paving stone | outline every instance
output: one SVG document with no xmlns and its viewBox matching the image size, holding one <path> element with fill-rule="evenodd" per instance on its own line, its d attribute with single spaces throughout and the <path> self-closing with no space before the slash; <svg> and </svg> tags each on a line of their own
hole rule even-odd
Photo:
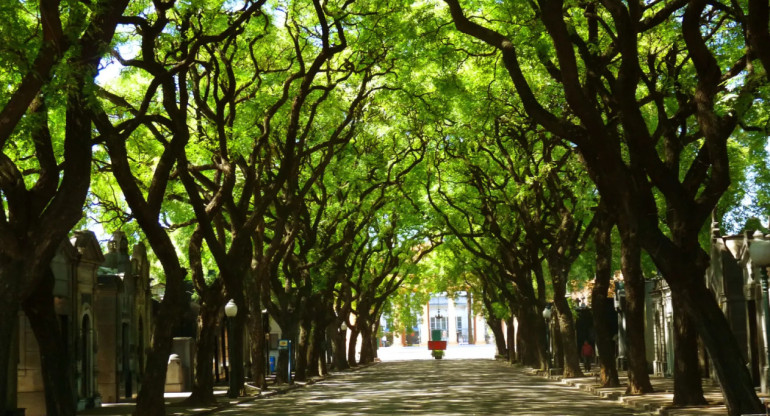
<svg viewBox="0 0 770 416">
<path fill-rule="evenodd" d="M 259 414 L 306 415 L 374 415 L 378 414 L 465 415 L 644 415 L 657 414 L 669 416 L 727 415 L 718 386 L 708 382 L 703 386 L 711 406 L 688 408 L 671 408 L 673 380 L 652 377 L 651 382 L 658 393 L 641 396 L 626 396 L 625 373 L 621 379 L 621 388 L 599 388 L 596 376 L 564 379 L 560 376 L 547 376 L 548 372 L 511 365 L 503 361 L 488 359 L 464 359 L 481 350 L 471 346 L 465 349 L 449 347 L 446 359 L 433 361 L 426 349 L 392 347 L 380 350 L 384 362 L 347 372 L 336 373 L 326 379 L 314 380 L 306 385 L 263 392 L 257 397 L 240 398 L 235 400 L 221 397 L 218 406 L 206 408 L 192 408 L 179 405 L 178 400 L 171 400 L 167 414 L 181 416 L 223 415 L 234 416 Z M 120 407 L 84 412 L 89 415 L 114 415 L 131 414 L 132 404 L 124 404 Z"/>
</svg>

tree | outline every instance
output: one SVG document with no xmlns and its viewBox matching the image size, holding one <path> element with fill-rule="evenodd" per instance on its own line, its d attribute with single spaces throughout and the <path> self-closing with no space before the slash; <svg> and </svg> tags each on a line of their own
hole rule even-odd
<svg viewBox="0 0 770 416">
<path fill-rule="evenodd" d="M 635 241 L 649 253 L 674 292 L 682 295 L 682 303 L 714 361 L 730 414 L 759 411 L 760 405 L 736 343 L 715 300 L 707 292 L 703 278 L 708 256 L 698 243 L 698 234 L 729 183 L 726 142 L 750 106 L 758 76 L 748 64 L 752 58 L 739 49 L 723 48 L 715 39 L 739 39 L 746 27 L 745 13 L 731 5 L 720 4 L 720 8 L 708 8 L 705 1 L 630 4 L 614 1 L 574 5 L 555 0 L 542 0 L 521 11 L 533 17 L 548 36 L 548 42 L 539 45 L 554 52 L 555 60 L 542 59 L 540 67 L 565 89 L 560 106 L 545 108 L 542 99 L 533 93 L 532 83 L 523 73 L 520 53 L 524 43 L 466 17 L 458 0 L 446 0 L 457 29 L 500 51 L 505 66 L 528 115 L 547 130 L 576 144 L 603 198 L 620 213 L 617 224 L 624 239 Z M 663 194 L 666 217 L 659 218 L 653 188 Z M 740 75 L 747 77 L 731 91 L 725 91 L 725 82 Z M 735 93 L 735 100 L 727 102 L 721 99 L 727 92 Z M 682 12 L 682 21 L 670 17 Z M 569 18 L 572 11 L 583 17 Z M 735 24 L 722 25 L 726 18 Z"/>
<path fill-rule="evenodd" d="M 545 305 L 543 271 L 539 258 L 541 254 L 548 266 L 559 323 L 557 334 L 565 346 L 576 344 L 572 314 L 565 298 L 568 278 L 572 263 L 576 260 L 593 228 L 587 208 L 591 187 L 579 180 L 579 166 L 570 150 L 561 146 L 560 141 L 541 137 L 524 124 L 518 126 L 502 118 L 495 121 L 486 138 L 477 139 L 473 144 L 480 151 L 468 154 L 463 139 L 458 137 L 455 147 L 451 143 L 443 149 L 445 154 L 458 160 L 463 167 L 451 173 L 444 172 L 441 181 L 447 190 L 439 186 L 437 194 L 442 196 L 447 206 L 468 219 L 465 228 L 471 230 L 475 227 L 477 237 L 494 239 L 501 255 L 501 261 L 491 258 L 476 247 L 474 253 L 498 264 L 497 269 L 511 275 L 519 293 L 508 290 L 504 281 L 498 285 L 514 305 L 519 298 L 522 302 L 517 314 L 522 344 L 517 350 L 523 352 L 523 363 L 536 361 L 543 367 L 547 365 L 544 324 L 540 313 Z M 565 377 L 581 373 L 576 346 L 561 350 L 565 355 Z M 474 196 L 460 196 L 458 183 L 465 183 L 475 192 Z M 474 232 L 462 231 L 460 239 L 470 239 Z M 534 296 L 532 272 L 536 277 L 538 294 Z M 475 127 L 476 133 L 484 128 Z M 449 224 L 456 231 L 457 226 Z"/>
<path fill-rule="evenodd" d="M 147 358 L 142 387 L 137 400 L 136 415 L 166 414 L 163 397 L 168 356 L 171 351 L 173 333 L 186 305 L 183 296 L 183 283 L 187 274 L 176 251 L 175 244 L 164 226 L 163 215 L 164 198 L 169 194 L 175 166 L 183 169 L 184 149 L 189 140 L 187 106 L 189 101 L 188 80 L 190 67 L 203 45 L 221 42 L 236 35 L 242 26 L 259 8 L 261 3 L 246 4 L 243 9 L 224 14 L 203 15 L 195 22 L 189 19 L 196 10 L 173 9 L 174 3 L 154 1 L 150 19 L 147 13 L 127 18 L 127 22 L 135 27 L 142 54 L 134 59 L 125 59 L 116 52 L 117 58 L 122 65 L 145 72 L 152 77 L 137 105 L 108 91 L 103 93 L 109 103 L 115 105 L 122 116 L 115 126 L 103 109 L 96 118 L 97 127 L 105 137 L 112 171 L 133 214 L 163 267 L 165 274 L 165 293 L 155 319 L 163 324 L 154 325 L 153 341 Z M 129 143 L 137 140 L 139 149 L 155 139 L 161 156 L 153 161 L 155 170 L 149 175 L 144 177 L 134 174 L 139 170 L 129 162 L 131 157 Z M 170 24 L 178 25 L 181 33 L 191 36 L 172 40 L 167 44 L 162 32 Z M 133 129 L 141 125 L 139 133 L 132 135 Z M 156 93 L 160 98 L 160 105 L 155 104 Z M 166 59 L 173 56 L 171 63 Z"/>
<path fill-rule="evenodd" d="M 591 295 L 594 327 L 596 332 L 596 343 L 599 355 L 600 367 L 601 387 L 616 387 L 620 385 L 615 358 L 615 346 L 610 333 L 606 312 L 611 305 L 608 295 L 613 274 L 612 265 L 612 230 L 614 226 L 614 216 L 607 206 L 600 201 L 598 205 L 596 215 L 597 223 L 594 238 L 594 244 L 596 256 L 596 268 L 595 279 Z"/>
<path fill-rule="evenodd" d="M 18 311 L 21 305 L 29 319 L 40 349 L 47 412 L 52 415 L 72 415 L 76 411 L 72 393 L 73 372 L 67 354 L 57 346 L 63 337 L 53 303 L 53 275 L 49 267 L 56 250 L 80 219 L 89 184 L 93 139 L 91 128 L 93 87 L 100 59 L 111 39 L 128 1 L 96 2 L 89 7 L 83 4 L 63 5 L 55 0 L 25 4 L 36 18 L 23 17 L 24 7 L 17 4 L 0 10 L 12 25 L 2 35 L 7 48 L 0 59 L 16 61 L 6 67 L 13 71 L 0 73 L 15 88 L 0 112 L 0 246 L 0 280 L 3 289 L 0 316 L 0 374 L 9 375 L 13 336 L 18 320 Z M 15 386 L 9 385 L 9 376 L 0 379 L 0 413 L 16 405 L 6 402 L 8 391 L 15 392 Z M 26 45 L 10 40 L 24 33 L 29 41 Z"/>
</svg>

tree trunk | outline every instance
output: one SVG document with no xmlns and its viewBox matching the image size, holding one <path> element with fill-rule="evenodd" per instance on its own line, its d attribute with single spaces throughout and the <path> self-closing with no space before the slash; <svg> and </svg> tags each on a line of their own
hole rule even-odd
<svg viewBox="0 0 770 416">
<path fill-rule="evenodd" d="M 321 376 L 327 376 L 330 372 L 330 366 L 331 364 L 329 360 L 331 344 L 326 337 L 325 330 L 318 329 L 322 334 L 321 347 L 318 354 L 319 358 L 319 370 Z"/>
<path fill-rule="evenodd" d="M 325 326 L 320 318 L 313 323 L 310 348 L 308 354 L 309 358 L 308 375 L 311 377 L 316 377 L 327 374 L 327 371 L 325 363 L 326 347 L 325 349 L 326 330 L 325 332 L 326 324 Z"/>
<path fill-rule="evenodd" d="M 580 358 L 578 354 L 578 347 L 576 339 L 574 321 L 571 310 L 565 296 L 565 289 L 560 285 L 554 284 L 554 306 L 558 312 L 557 317 L 559 326 L 559 330 L 556 334 L 557 338 L 561 340 L 562 347 L 562 353 L 564 360 L 563 377 L 567 378 L 574 377 L 582 377 L 583 373 L 580 367 Z"/>
<path fill-rule="evenodd" d="M 502 357 L 507 357 L 507 349 L 504 336 L 504 332 L 502 328 L 504 321 L 494 314 L 493 301 L 489 296 L 488 290 L 484 287 L 482 294 L 482 301 L 485 307 L 486 313 L 486 319 L 491 331 L 492 331 L 497 349 L 497 356 Z"/>
<path fill-rule="evenodd" d="M 235 382 L 230 384 L 235 386 L 238 396 L 242 396 L 244 392 L 245 375 L 244 368 L 245 370 L 244 337 L 245 317 L 247 313 L 246 306 L 242 304 L 239 307 L 237 315 L 232 319 L 232 326 L 228 329 L 232 330 L 231 338 L 232 342 L 232 346 L 230 352 L 230 376 Z"/>
<path fill-rule="evenodd" d="M 505 335 L 503 331 L 503 320 L 490 315 L 489 325 L 494 337 L 497 350 L 497 355 L 503 357 L 507 357 L 507 349 L 505 341 Z"/>
<path fill-rule="evenodd" d="M 289 351 L 282 349 L 278 350 L 278 357 L 275 371 L 276 375 L 275 380 L 275 384 L 284 384 L 289 383 Z"/>
<path fill-rule="evenodd" d="M 702 341 L 699 336 L 697 337 L 698 347 L 698 356 L 699 366 L 701 374 L 701 378 L 707 379 L 710 378 L 710 366 L 708 354 Z"/>
<path fill-rule="evenodd" d="M 289 382 L 289 368 L 290 354 L 294 356 L 297 340 L 298 328 L 290 322 L 285 322 L 281 327 L 281 338 L 291 340 L 291 351 L 283 350 L 279 350 L 278 360 L 276 364 L 276 373 L 275 384 L 284 384 Z"/>
<path fill-rule="evenodd" d="M 12 262 L 0 254 L 0 412 L 16 408 L 16 385 L 17 375 L 16 366 L 18 355 L 17 348 L 18 342 L 14 337 L 19 319 L 19 278 L 22 274 L 21 262 Z"/>
<path fill-rule="evenodd" d="M 517 319 L 516 338 L 516 361 L 523 365 L 535 367 L 536 363 L 535 355 L 536 343 L 533 342 L 533 334 L 534 332 L 532 328 L 534 322 L 530 318 L 526 307 L 521 303 L 516 315 Z"/>
<path fill-rule="evenodd" d="M 702 381 L 699 365 L 698 343 L 697 334 L 691 321 L 684 311 L 678 294 L 672 292 L 672 300 L 674 323 L 674 356 L 675 360 L 674 371 L 674 390 L 673 405 L 678 406 L 692 406 L 708 404 L 703 395 Z"/>
<path fill-rule="evenodd" d="M 527 353 L 527 343 L 526 338 L 524 334 L 526 331 L 526 324 L 522 323 L 526 320 L 517 318 L 518 326 L 515 332 L 515 350 L 516 352 L 514 360 L 509 362 L 518 362 L 524 365 L 528 365 L 525 358 Z"/>
<path fill-rule="evenodd" d="M 518 352 L 516 346 L 514 322 L 514 317 L 512 314 L 511 317 L 506 320 L 507 338 L 507 348 L 508 356 L 507 358 L 509 363 L 516 363 L 516 356 Z"/>
<path fill-rule="evenodd" d="M 224 296 L 219 291 L 220 295 L 216 300 L 216 295 L 210 296 L 206 299 L 202 299 L 198 320 L 198 338 L 196 342 L 195 371 L 191 395 L 184 401 L 191 405 L 207 405 L 217 403 L 214 394 L 214 377 L 212 364 L 214 357 L 216 345 L 222 322 L 224 302 Z"/>
<path fill-rule="evenodd" d="M 296 354 L 295 380 L 300 381 L 307 381 L 308 354 L 311 326 L 311 321 L 307 318 L 303 318 L 300 325 Z"/>
<path fill-rule="evenodd" d="M 54 277 L 49 268 L 41 282 L 35 290 L 23 303 L 24 310 L 28 318 L 39 348 L 41 361 L 41 372 L 43 379 L 47 415 L 56 416 L 74 416 L 76 412 L 76 407 L 70 361 L 65 349 L 61 348 L 62 339 L 64 339 L 54 307 L 53 289 Z"/>
<path fill-rule="evenodd" d="M 564 369 L 565 365 L 564 354 L 564 345 L 561 337 L 557 335 L 561 332 L 560 327 L 560 320 L 558 319 L 559 313 L 556 307 L 553 307 L 551 335 L 552 335 L 554 368 Z"/>
<path fill-rule="evenodd" d="M 467 309 L 468 317 L 467 315 L 468 323 L 468 335 L 467 340 L 469 345 L 475 345 L 475 326 L 472 303 L 473 302 L 472 297 L 470 290 L 467 290 Z"/>
<path fill-rule="evenodd" d="M 372 331 L 372 362 L 378 358 L 377 352 L 380 348 L 380 337 L 377 335 L 380 331 L 380 320 L 376 318 Z"/>
<path fill-rule="evenodd" d="M 184 276 L 182 269 L 178 269 L 175 276 L 167 272 L 167 283 L 165 293 L 155 320 L 152 342 L 146 361 L 146 365 L 141 387 L 137 399 L 137 404 L 134 411 L 134 416 L 165 416 L 165 402 L 164 398 L 166 375 L 168 360 L 171 353 L 174 333 L 179 323 L 180 317 L 184 314 L 186 305 L 183 301 L 182 283 Z"/>
<path fill-rule="evenodd" d="M 357 328 L 360 328 L 361 338 L 361 350 L 359 360 L 359 364 L 365 364 L 373 362 L 374 358 L 373 354 L 372 333 L 372 329 L 371 325 L 367 321 L 359 320 L 356 324 Z"/>
<path fill-rule="evenodd" d="M 319 352 L 320 348 L 316 347 L 315 340 L 315 329 L 313 329 L 310 336 L 310 341 L 308 344 L 306 356 L 307 364 L 306 373 L 306 377 L 309 378 L 316 377 L 320 376 L 320 359 Z"/>
<path fill-rule="evenodd" d="M 245 281 L 245 288 L 247 295 L 245 299 L 251 312 L 247 318 L 247 324 L 250 343 L 250 352 L 252 367 L 252 381 L 255 386 L 262 390 L 267 389 L 266 377 L 267 371 L 267 348 L 266 337 L 269 336 L 269 331 L 263 327 L 263 323 L 261 299 L 261 291 L 260 276 L 257 270 L 253 269 Z"/>
<path fill-rule="evenodd" d="M 711 359 L 730 415 L 736 415 L 764 412 L 764 407 L 757 396 L 751 375 L 744 361 L 741 349 L 722 310 L 711 292 L 706 288 L 703 276 L 706 268 L 705 253 L 698 254 L 697 236 L 689 238 L 681 237 L 677 239 L 683 242 L 690 241 L 696 243 L 686 250 L 678 246 L 667 245 L 671 250 L 649 252 L 671 289 L 672 299 L 675 294 L 681 302 L 681 306 L 694 325 Z M 665 242 L 646 241 L 646 244 L 662 247 Z"/>
<path fill-rule="evenodd" d="M 517 341 L 517 345 L 519 350 L 517 354 L 518 362 L 524 365 L 536 368 L 544 369 L 548 367 L 547 350 L 545 332 L 545 323 L 542 317 L 542 312 L 539 312 L 536 304 L 531 304 L 526 300 L 521 301 L 522 306 L 518 312 L 518 316 L 522 318 L 518 320 Z"/>
<path fill-rule="evenodd" d="M 644 332 L 645 285 L 640 262 L 641 250 L 635 232 L 621 229 L 621 252 L 622 272 L 624 277 L 626 292 L 625 310 L 628 363 L 628 384 L 627 393 L 636 395 L 654 392 L 647 371 L 647 365 Z"/>
<path fill-rule="evenodd" d="M 357 327 L 349 328 L 350 332 L 349 334 L 350 338 L 349 337 L 347 356 L 347 361 L 350 367 L 357 367 L 356 352 L 356 347 L 358 335 L 359 333 Z"/>
<path fill-rule="evenodd" d="M 535 351 L 537 360 L 534 364 L 542 369 L 546 369 L 550 367 L 548 352 L 548 339 L 545 332 L 549 331 L 548 325 L 542 315 L 542 311 L 535 310 L 531 319 L 535 324 L 535 330 L 533 336 L 537 342 L 537 347 Z"/>
<path fill-rule="evenodd" d="M 600 364 L 600 379 L 601 387 L 616 387 L 620 386 L 615 356 L 615 347 L 610 332 L 607 312 L 611 306 L 611 302 L 608 298 L 609 285 L 612 277 L 612 229 L 614 224 L 605 205 L 601 202 L 597 214 L 598 218 L 595 237 L 596 257 L 596 275 L 591 297 L 592 312 L 596 339 L 597 353 Z"/>
<path fill-rule="evenodd" d="M 331 366 L 334 370 L 339 371 L 345 370 L 349 368 L 349 364 L 347 360 L 346 349 L 346 331 L 339 330 L 340 323 L 335 320 L 334 322 L 327 327 L 327 338 L 332 340 L 332 364 Z"/>
<path fill-rule="evenodd" d="M 757 398 L 750 375 L 746 366 L 735 338 L 731 335 L 728 322 L 718 305 L 701 280 L 699 284 L 687 284 L 688 291 L 678 286 L 676 290 L 681 292 L 683 306 L 697 328 L 702 340 L 708 351 L 720 380 L 720 384 L 730 415 L 737 415 L 749 413 L 756 413 L 758 409 L 762 409 L 762 405 Z M 672 286 L 672 295 L 674 290 Z"/>
</svg>

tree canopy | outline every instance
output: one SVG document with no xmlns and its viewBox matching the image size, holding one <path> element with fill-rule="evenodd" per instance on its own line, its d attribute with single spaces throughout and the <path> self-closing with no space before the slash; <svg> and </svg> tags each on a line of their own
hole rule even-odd
<svg viewBox="0 0 770 416">
<path fill-rule="evenodd" d="M 362 360 L 374 360 L 373 342 L 383 315 L 399 330 L 411 328 L 431 292 L 468 292 L 490 321 L 517 319 L 525 340 L 518 361 L 541 367 L 549 365 L 541 310 L 553 302 L 560 338 L 569 343 L 575 332 L 567 294 L 587 287 L 608 294 L 607 271 L 622 268 L 631 298 L 650 275 L 660 273 L 676 295 L 680 316 L 687 316 L 714 360 L 731 414 L 755 410 L 759 403 L 742 366 L 735 342 L 721 342 L 719 332 L 730 332 L 715 300 L 702 302 L 712 224 L 717 221 L 727 233 L 739 232 L 751 217 L 764 217 L 769 199 L 767 161 L 768 1 L 663 0 L 633 3 L 619 1 L 512 1 L 228 0 L 18 1 L 0 4 L 0 77 L 7 85 L 0 97 L 0 269 L 4 306 L 0 312 L 0 372 L 7 368 L 13 319 L 20 307 L 42 327 L 51 316 L 37 315 L 31 299 L 44 303 L 51 297 L 46 271 L 59 243 L 76 227 L 92 226 L 108 232 L 120 229 L 150 246 L 157 279 L 166 285 L 157 320 L 173 322 L 183 313 L 185 281 L 191 281 L 201 304 L 200 327 L 217 327 L 225 303 L 232 298 L 240 307 L 236 325 L 249 328 L 256 358 L 263 347 L 261 312 L 265 308 L 287 336 L 299 341 L 299 378 L 317 371 L 321 341 L 333 339 L 337 367 L 356 363 L 356 354 L 345 356 L 343 325 L 363 337 Z M 173 327 L 156 325 L 137 413 L 163 414 L 162 387 Z M 200 368 L 196 400 L 211 401 L 211 368 Z M 580 374 L 576 352 L 565 348 L 565 375 Z M 67 400 L 49 405 L 50 414 L 72 414 Z M 65 365 L 47 370 L 51 390 L 56 376 L 72 370 Z M 252 373 L 262 387 L 265 369 L 257 366 Z M 642 305 L 630 300 L 631 321 Z M 634 385 L 643 393 L 644 379 Z"/>
</svg>

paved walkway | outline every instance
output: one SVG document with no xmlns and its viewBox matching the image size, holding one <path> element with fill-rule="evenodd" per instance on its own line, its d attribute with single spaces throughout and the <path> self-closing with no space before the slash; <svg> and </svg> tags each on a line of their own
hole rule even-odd
<svg viewBox="0 0 770 416">
<path fill-rule="evenodd" d="M 718 385 L 710 380 L 703 380 L 704 396 L 710 404 L 705 406 L 686 407 L 676 408 L 672 406 L 673 398 L 673 379 L 651 376 L 650 380 L 655 392 L 648 394 L 635 396 L 625 395 L 627 384 L 627 373 L 622 371 L 619 378 L 621 386 L 613 388 L 599 388 L 597 376 L 591 375 L 585 377 L 564 379 L 559 375 L 548 376 L 548 378 L 590 393 L 600 398 L 617 402 L 629 407 L 652 414 L 672 416 L 686 416 L 707 415 L 720 416 L 727 415 L 727 410 L 724 404 L 723 396 Z M 541 375 L 536 370 L 529 370 L 530 374 Z"/>
<path fill-rule="evenodd" d="M 612 402 L 599 400 L 587 393 L 540 377 L 533 377 L 522 371 L 492 360 L 466 359 L 462 360 L 433 360 L 384 362 L 349 374 L 338 376 L 303 390 L 297 390 L 271 399 L 252 402 L 227 411 L 227 415 L 250 415 L 258 412 L 286 415 L 395 415 L 405 414 L 436 415 L 632 415 L 639 413 Z"/>
<path fill-rule="evenodd" d="M 688 409 L 670 409 L 672 383 L 671 379 L 653 378 L 652 382 L 659 393 L 642 396 L 624 397 L 625 387 L 610 389 L 597 389 L 595 376 L 562 380 L 559 376 L 543 377 L 534 370 L 513 366 L 492 359 L 494 347 L 455 346 L 449 348 L 445 360 L 432 360 L 424 347 L 393 347 L 380 349 L 381 363 L 347 372 L 335 373 L 326 379 L 263 392 L 258 396 L 232 400 L 220 395 L 218 407 L 192 408 L 179 404 L 183 397 L 168 395 L 167 415 L 243 415 L 264 414 L 299 415 L 380 415 L 388 414 L 451 415 L 612 415 L 661 414 L 673 416 L 727 415 L 718 388 L 710 383 L 705 386 L 711 406 Z M 128 415 L 133 409 L 133 404 L 118 404 L 82 413 L 89 415 Z"/>
</svg>

